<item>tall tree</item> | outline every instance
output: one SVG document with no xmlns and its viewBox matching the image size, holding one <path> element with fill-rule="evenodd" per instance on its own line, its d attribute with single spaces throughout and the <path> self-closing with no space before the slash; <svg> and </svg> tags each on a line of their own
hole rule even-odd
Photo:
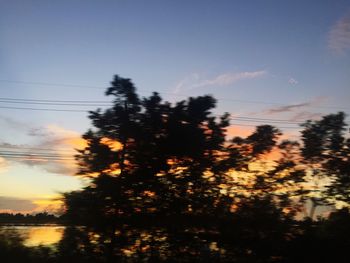
<svg viewBox="0 0 350 263">
<path fill-rule="evenodd" d="M 123 245 L 119 244 L 119 249 L 126 249 L 137 241 L 140 249 L 150 242 L 156 242 L 154 239 L 161 231 L 164 238 L 177 246 L 188 245 L 192 242 L 181 242 L 178 237 L 188 238 L 185 233 L 210 222 L 219 209 L 223 209 L 219 185 L 227 168 L 222 163 L 221 153 L 225 146 L 225 128 L 229 125 L 227 113 L 217 119 L 211 112 L 217 102 L 210 96 L 202 96 L 181 101 L 173 105 L 167 102 L 163 102 L 159 94 L 154 93 L 148 98 L 139 98 L 131 80 L 115 76 L 111 87 L 107 89 L 106 96 L 113 96 L 113 106 L 105 111 L 99 110 L 89 113 L 94 127 L 83 136 L 87 143 L 87 147 L 79 152 L 77 159 L 80 165 L 79 175 L 91 177 L 91 183 L 81 191 L 65 194 L 65 201 L 67 209 L 66 218 L 76 224 L 83 224 L 94 228 L 103 226 L 108 228 L 105 236 L 109 241 L 110 247 L 108 253 L 112 253 L 119 239 L 115 234 L 118 229 L 122 238 L 130 240 Z M 153 232 L 153 240 L 141 242 L 141 237 L 132 232 L 139 227 L 148 232 L 157 227 L 158 234 Z M 190 239 L 194 242 L 194 234 Z"/>
<path fill-rule="evenodd" d="M 303 124 L 302 137 L 303 144 L 302 149 L 302 154 L 306 168 L 313 184 L 314 188 L 311 192 L 311 210 L 310 217 L 313 217 L 317 206 L 332 203 L 338 200 L 350 203 L 350 139 L 345 137 L 346 126 L 344 113 L 340 112 L 338 113 L 325 116 L 320 120 L 316 121 L 308 121 Z"/>
</svg>

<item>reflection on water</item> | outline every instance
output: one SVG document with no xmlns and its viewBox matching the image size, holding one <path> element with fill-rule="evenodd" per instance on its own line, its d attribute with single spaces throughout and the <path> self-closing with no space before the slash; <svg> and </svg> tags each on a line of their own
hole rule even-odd
<svg viewBox="0 0 350 263">
<path fill-rule="evenodd" d="M 24 241 L 23 240 L 24 245 L 29 246 L 34 246 L 43 245 L 48 246 L 57 244 L 61 239 L 63 235 L 65 227 L 64 226 L 48 225 L 43 225 L 41 226 L 0 226 L 1 230 L 11 230 L 16 232 L 22 237 Z"/>
</svg>

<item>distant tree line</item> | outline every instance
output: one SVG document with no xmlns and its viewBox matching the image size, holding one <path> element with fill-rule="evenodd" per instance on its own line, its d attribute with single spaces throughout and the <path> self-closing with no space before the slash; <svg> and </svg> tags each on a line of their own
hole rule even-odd
<svg viewBox="0 0 350 263">
<path fill-rule="evenodd" d="M 248 137 L 226 136 L 231 119 L 228 113 L 218 116 L 212 113 L 216 106 L 216 100 L 210 96 L 191 97 L 173 104 L 162 100 L 158 92 L 140 99 L 131 80 L 115 76 L 105 95 L 113 97 L 113 106 L 105 110 L 98 109 L 89 113 L 93 127 L 82 136 L 87 142 L 87 147 L 79 151 L 76 157 L 80 167 L 77 175 L 89 178 L 89 184 L 81 190 L 63 194 L 66 212 L 63 216 L 68 224 L 62 239 L 50 260 L 61 262 L 225 262 L 348 262 L 347 248 L 350 244 L 350 216 L 347 207 L 350 201 L 350 139 L 346 135 L 345 114 L 341 112 L 325 116 L 319 120 L 309 120 L 302 125 L 301 137 L 299 141 L 281 140 L 281 131 L 270 125 L 259 125 Z M 342 209 L 335 210 L 327 217 L 316 219 L 318 206 L 342 206 Z"/>
<path fill-rule="evenodd" d="M 32 214 L 12 213 L 0 213 L 0 224 L 42 224 L 57 223 L 61 223 L 62 219 L 58 216 L 53 215 L 46 212 L 40 212 L 42 213 Z"/>
</svg>

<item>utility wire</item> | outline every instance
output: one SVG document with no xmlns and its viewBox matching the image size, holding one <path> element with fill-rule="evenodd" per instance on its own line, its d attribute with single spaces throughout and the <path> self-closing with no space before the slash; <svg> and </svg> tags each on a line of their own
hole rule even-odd
<svg viewBox="0 0 350 263">
<path fill-rule="evenodd" d="M 279 123 L 279 122 L 289 124 L 301 124 L 300 122 L 278 119 L 259 118 L 240 116 L 236 116 L 238 117 L 232 117 L 229 119 L 234 120 L 241 121 L 262 122 L 266 122 L 264 121 Z M 11 109 L 26 110 L 47 111 L 56 111 L 77 112 L 84 112 L 91 111 L 87 109 L 85 110 L 68 109 L 46 108 L 41 108 L 23 107 L 1 106 L 0 107 L 1 108 Z M 50 103 L 32 102 L 34 103 L 28 102 L 28 104 L 38 104 L 53 105 L 58 106 L 56 105 L 69 106 L 100 106 L 102 105 L 89 104 L 91 105 L 85 104 L 69 104 L 63 103 L 65 104 Z M 25 102 L 17 102 L 17 101 L 13 103 L 27 103 Z M 111 106 L 112 104 L 106 105 L 108 104 L 106 104 L 102 106 Z M 216 114 L 213 115 L 221 117 L 219 116 L 221 115 Z M 1 99 L 0 97 L 0 102 L 2 102 Z"/>
<path fill-rule="evenodd" d="M 242 116 L 238 116 L 236 117 L 231 117 L 231 119 L 241 119 L 256 120 L 273 121 L 284 122 L 300 124 L 300 122 L 292 121 L 284 119 L 277 119 L 265 118 L 249 117 Z"/>
<path fill-rule="evenodd" d="M 248 124 L 233 123 L 232 122 L 230 126 L 244 126 L 255 127 L 258 125 Z M 277 128 L 284 129 L 299 129 L 302 127 L 287 127 L 277 126 Z"/>
<path fill-rule="evenodd" d="M 86 110 L 63 109 L 45 108 L 39 108 L 21 107 L 12 107 L 0 106 L 0 108 L 7 109 L 23 110 L 40 111 L 46 111 L 63 112 L 85 112 L 85 113 L 91 110 L 86 109 Z"/>
<path fill-rule="evenodd" d="M 21 145 L 17 146 L 11 145 L 0 145 L 0 148 L 8 149 L 19 150 L 23 150 L 21 149 L 27 150 L 31 150 L 36 151 L 34 150 L 42 151 L 46 151 L 63 152 L 70 153 L 74 152 L 74 150 L 64 149 L 59 149 L 47 148 L 29 147 L 24 146 L 22 147 Z"/>
<path fill-rule="evenodd" d="M 60 103 L 57 103 L 55 101 L 51 100 L 52 101 L 46 100 L 33 100 L 17 99 L 20 100 L 15 99 L 11 99 L 11 101 L 7 101 L 3 98 L 0 98 L 0 103 L 2 102 L 6 103 L 27 104 L 49 105 L 60 106 L 111 106 L 114 104 L 90 104 L 96 102 L 80 101 L 74 101 L 77 103 L 66 103 L 70 101 L 60 101 Z M 248 117 L 242 116 L 239 116 L 235 117 L 231 117 L 231 119 L 238 120 L 245 119 L 243 120 L 262 121 L 281 122 L 285 122 L 299 124 L 301 123 L 299 122 L 287 120 L 276 119 L 260 118 Z M 11 108 L 21 108 L 19 107 L 8 107 Z M 69 111 L 72 109 L 64 109 Z M 46 102 L 40 102 L 42 101 L 48 101 Z M 49 110 L 55 110 L 53 109 L 49 108 L 51 109 Z M 40 109 L 38 108 L 38 110 L 42 110 Z M 221 115 L 217 115 L 215 116 L 219 116 Z M 44 110 L 46 109 L 41 109 Z"/>
<path fill-rule="evenodd" d="M 75 112 L 86 113 L 90 111 L 91 110 L 81 110 L 63 109 L 55 109 L 41 108 L 37 108 L 19 107 L 8 107 L 0 106 L 0 108 L 10 109 L 21 110 L 41 111 L 45 111 L 62 112 Z M 239 121 L 248 121 L 253 122 L 269 124 L 268 123 L 267 121 L 262 121 L 244 120 L 241 119 L 239 120 L 232 118 L 232 120 Z M 275 125 L 282 124 L 295 124 L 297 123 L 277 122 L 271 122 Z M 298 127 L 279 127 L 282 128 L 300 128 Z M 257 126 L 255 125 L 244 125 L 242 123 L 241 126 Z M 241 125 L 240 124 L 236 124 L 239 125 Z"/>
<path fill-rule="evenodd" d="M 87 113 L 92 110 L 85 109 L 87 110 L 64 109 L 48 108 L 39 108 L 19 107 L 12 107 L 0 106 L 0 108 L 7 109 L 21 110 L 40 111 L 64 112 L 66 112 Z M 266 124 L 270 123 L 275 125 L 282 124 L 287 124 L 296 125 L 301 124 L 303 123 L 293 122 L 286 122 L 289 120 L 277 121 L 273 121 L 273 119 L 269 120 L 262 119 L 260 120 L 259 121 L 257 117 L 255 120 L 249 119 L 243 119 L 243 117 L 239 117 L 242 119 L 234 118 L 236 117 L 232 117 L 229 119 L 236 121 L 248 121 L 254 123 L 262 123 Z M 278 127 L 281 128 L 287 129 L 292 128 L 298 129 L 301 127 Z M 237 124 L 235 125 L 246 126 L 258 126 L 256 125 L 249 125 Z"/>
<path fill-rule="evenodd" d="M 1 100 L 0 98 L 0 103 L 17 104 L 21 104 L 40 105 L 44 105 L 63 106 L 111 106 L 114 104 L 103 104 L 85 103 L 61 103 L 43 102 L 39 102 L 21 101 L 11 101 Z"/>
<path fill-rule="evenodd" d="M 43 148 L 31 147 L 13 146 L 0 145 L 0 150 L 1 148 L 6 149 L 13 149 L 13 151 L 18 150 L 24 150 L 37 151 L 41 152 L 42 151 L 47 151 L 67 153 L 74 153 L 74 150 L 57 149 L 49 148 Z"/>
<path fill-rule="evenodd" d="M 22 81 L 12 80 L 8 80 L 0 79 L 0 82 L 8 83 L 21 84 L 36 85 L 47 86 L 68 87 L 86 88 L 95 89 L 105 89 L 105 87 L 99 86 L 93 86 L 83 85 L 58 83 L 36 82 Z M 251 100 L 244 100 L 225 98 L 216 98 L 217 100 L 222 101 L 228 101 L 242 103 L 260 104 L 269 105 L 275 105 L 284 106 L 287 105 L 282 103 L 276 102 L 259 101 Z M 327 106 L 308 106 L 306 107 L 315 108 L 331 109 L 346 110 L 350 110 L 350 108 L 343 107 Z M 190 97 L 190 95 L 186 94 L 177 94 L 168 92 L 158 92 L 156 93 L 169 95 L 171 96 L 186 97 Z M 145 90 L 139 89 L 140 92 L 151 92 Z"/>
<path fill-rule="evenodd" d="M 7 155 L 19 155 L 28 156 L 37 157 L 42 156 L 40 157 L 54 158 L 58 158 L 73 157 L 70 155 L 64 155 L 48 153 L 40 153 L 28 152 L 24 152 L 6 151 L 2 151 L 4 150 L 0 151 L 0 154 Z"/>
<path fill-rule="evenodd" d="M 42 111 L 49 111 L 68 112 L 86 112 L 84 113 L 91 111 L 90 109 L 83 110 L 69 109 L 46 108 L 42 108 L 22 107 L 18 107 L 4 106 L 0 106 L 0 108 L 9 109 L 23 110 Z M 294 124 L 301 124 L 298 122 L 292 122 L 288 120 L 276 120 L 272 119 L 256 118 L 252 119 L 248 117 L 232 117 L 229 119 L 236 120 L 242 120 L 254 122 L 268 121 L 273 122 L 280 122 Z"/>
<path fill-rule="evenodd" d="M 38 99 L 32 99 L 14 98 L 10 98 L 0 97 L 0 100 L 17 101 L 24 101 L 41 102 L 49 102 L 56 103 L 54 102 L 63 103 L 110 103 L 110 101 L 100 100 L 102 101 L 86 100 L 56 100 Z"/>
<path fill-rule="evenodd" d="M 73 161 L 76 159 L 72 158 L 66 158 L 54 157 L 41 155 L 37 155 L 21 154 L 13 154 L 7 153 L 9 154 L 4 153 L 0 153 L 0 157 L 11 158 L 18 158 L 22 159 L 25 158 L 29 160 L 32 159 L 38 159 L 51 160 L 68 161 Z"/>
<path fill-rule="evenodd" d="M 263 120 L 265 119 L 259 120 L 253 120 L 249 119 L 239 118 L 232 117 L 231 119 L 230 117 L 230 120 L 237 121 L 249 122 L 258 123 L 265 123 L 269 122 L 267 123 L 284 124 L 299 125 L 302 123 L 296 122 L 279 121 L 269 120 Z"/>
<path fill-rule="evenodd" d="M 114 105 L 110 102 L 106 101 L 76 100 L 54 100 L 32 99 L 27 99 L 5 98 L 0 98 L 0 103 L 5 103 L 28 104 L 42 105 L 63 106 L 92 106 L 96 107 L 101 106 L 110 106 Z M 280 124 L 295 125 L 300 125 L 307 120 L 304 120 L 300 122 L 283 119 L 277 119 L 263 118 L 240 116 L 235 117 L 230 117 L 230 120 L 241 122 L 264 123 L 270 123 L 276 125 Z M 0 106 L 0 108 L 7 109 L 21 110 L 40 111 L 65 112 L 82 112 L 86 113 L 92 110 L 89 109 L 69 109 L 65 108 L 61 109 L 57 108 L 44 108 L 22 107 Z M 279 127 L 288 129 L 291 128 L 300 128 L 298 127 Z M 242 126 L 257 126 L 255 125 L 250 125 L 236 124 Z M 221 116 L 217 115 L 213 114 L 216 116 Z"/>
<path fill-rule="evenodd" d="M 21 84 L 35 85 L 46 86 L 66 87 L 72 87 L 85 88 L 96 89 L 100 89 L 104 87 L 91 86 L 85 85 L 69 84 L 57 83 L 37 82 L 24 81 L 10 80 L 6 80 L 2 79 L 0 82 L 8 83 Z"/>
</svg>

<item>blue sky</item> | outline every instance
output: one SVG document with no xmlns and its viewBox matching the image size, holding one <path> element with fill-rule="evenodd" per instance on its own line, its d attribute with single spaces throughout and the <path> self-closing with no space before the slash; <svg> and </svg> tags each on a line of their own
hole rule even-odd
<svg viewBox="0 0 350 263">
<path fill-rule="evenodd" d="M 85 1 L 11 1 L 3 0 L 0 9 L 0 98 L 68 100 L 109 100 L 102 95 L 114 73 L 133 79 L 141 94 L 148 95 L 152 91 L 162 92 L 165 99 L 172 101 L 183 99 L 182 95 L 193 95 L 212 94 L 219 99 L 217 112 L 229 111 L 235 116 L 246 116 L 300 121 L 340 110 L 350 113 L 350 1 L 201 1 Z M 39 111 L 0 109 L 0 143 L 21 147 L 72 148 L 70 138 L 77 137 L 89 128 L 90 124 L 85 113 Z M 82 187 L 80 180 L 63 174 L 72 172 L 72 168 L 44 165 L 2 159 L 0 197 L 26 199 L 31 200 Z M 238 126 L 236 132 L 249 132 L 254 126 Z M 284 129 L 291 136 L 297 134 L 297 128 Z M 0 102 L 0 106 L 23 106 Z M 27 107 L 48 108 L 40 105 L 26 105 Z M 52 84 L 72 84 L 83 86 L 56 85 Z M 6 207 L 0 203 L 0 209 L 11 209 Z M 29 82 L 49 83 L 34 85 Z M 245 121 L 245 125 L 256 125 Z"/>
</svg>

